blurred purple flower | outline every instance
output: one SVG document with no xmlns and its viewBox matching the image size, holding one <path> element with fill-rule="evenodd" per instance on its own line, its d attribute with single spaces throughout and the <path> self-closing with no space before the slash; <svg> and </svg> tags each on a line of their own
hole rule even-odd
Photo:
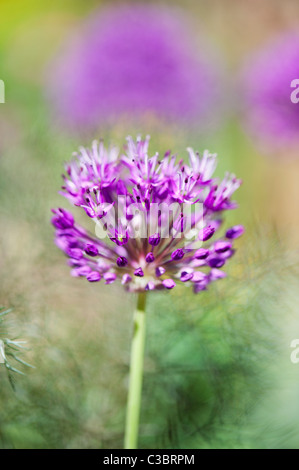
<svg viewBox="0 0 299 470">
<path fill-rule="evenodd" d="M 233 244 L 235 239 L 242 235 L 244 228 L 239 225 L 230 228 L 223 237 L 212 239 L 220 228 L 223 212 L 237 207 L 230 199 L 242 181 L 227 175 L 221 183 L 212 175 L 211 168 L 215 168 L 215 155 L 205 151 L 202 157 L 189 148 L 189 165 L 167 152 L 161 159 L 157 153 L 151 158 L 148 154 L 149 138 L 135 140 L 128 136 L 124 154 L 118 155 L 116 149 L 106 150 L 102 143 L 94 142 L 91 149 L 81 148 L 75 159 L 67 165 L 62 194 L 75 206 L 79 207 L 99 226 L 105 229 L 101 235 L 96 231 L 99 238 L 93 236 L 75 222 L 72 214 L 63 209 L 53 209 L 52 223 L 56 230 L 55 243 L 68 257 L 73 277 L 81 276 L 92 282 L 99 282 L 103 277 L 108 285 L 119 279 L 128 290 L 137 292 L 158 289 L 172 289 L 179 282 L 192 284 L 196 293 L 206 289 L 210 283 L 225 276 L 220 270 L 234 253 Z M 144 220 L 145 232 L 139 232 Z M 198 204 L 202 210 L 197 211 Z M 186 205 L 190 211 L 185 212 Z M 200 248 L 204 242 L 207 246 Z M 111 179 L 107 180 L 108 173 Z"/>
<path fill-rule="evenodd" d="M 217 114 L 212 112 L 212 107 L 217 105 L 218 115 L 220 106 L 219 83 L 221 82 L 218 71 L 219 66 L 211 59 L 211 52 L 203 42 L 200 47 L 193 46 L 197 38 L 191 38 L 189 32 L 190 27 L 183 15 L 174 9 L 145 4 L 134 3 L 109 7 L 95 11 L 72 40 L 66 45 L 63 53 L 51 64 L 48 73 L 48 93 L 51 105 L 55 110 L 55 118 L 76 129 L 90 129 L 123 117 L 137 118 L 152 115 L 161 119 L 185 121 L 205 124 Z"/>
<path fill-rule="evenodd" d="M 290 85 L 292 81 L 299 78 L 299 31 L 295 32 L 288 32 L 280 36 L 255 53 L 246 63 L 241 75 L 242 89 L 245 96 L 244 107 L 244 116 L 247 130 L 257 142 L 257 144 L 267 151 L 287 151 L 293 148 L 299 148 L 299 105 L 291 102 L 291 94 L 293 90 Z"/>
</svg>

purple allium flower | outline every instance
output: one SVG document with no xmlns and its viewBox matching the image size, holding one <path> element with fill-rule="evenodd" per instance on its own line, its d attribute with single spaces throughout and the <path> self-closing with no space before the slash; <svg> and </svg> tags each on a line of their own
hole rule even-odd
<svg viewBox="0 0 299 470">
<path fill-rule="evenodd" d="M 247 129 L 260 148 L 268 152 L 286 152 L 299 148 L 299 104 L 292 102 L 291 95 L 294 90 L 291 86 L 292 81 L 299 78 L 299 31 L 284 33 L 259 50 L 248 59 L 241 74 L 241 84 L 242 92 L 245 96 L 244 103 L 244 118 Z"/>
<path fill-rule="evenodd" d="M 189 163 L 184 163 L 168 153 L 162 159 L 156 154 L 150 158 L 148 151 L 149 138 L 134 140 L 129 136 L 124 151 L 120 154 L 114 147 L 107 151 L 102 144 L 93 143 L 90 149 L 80 149 L 72 162 L 66 165 L 62 194 L 95 223 L 95 236 L 88 232 L 75 222 L 72 214 L 64 209 L 53 210 L 52 222 L 56 231 L 55 243 L 68 257 L 72 275 L 76 277 L 84 277 L 92 283 L 104 279 L 107 285 L 119 279 L 126 289 L 136 292 L 159 289 L 171 289 L 180 283 L 190 282 L 196 293 L 205 290 L 211 282 L 225 276 L 221 269 L 234 254 L 233 243 L 245 230 L 240 224 L 228 229 L 224 236 L 215 238 L 220 229 L 224 211 L 237 207 L 231 200 L 232 194 L 242 182 L 233 176 L 226 176 L 222 182 L 213 177 L 216 156 L 205 151 L 203 157 L 189 149 Z M 188 178 L 188 184 L 182 186 L 182 180 Z M 96 207 L 94 211 L 88 209 Z"/>
<path fill-rule="evenodd" d="M 50 66 L 48 77 L 48 86 L 51 104 L 55 107 L 57 119 L 76 129 L 96 129 L 104 123 L 113 122 L 123 116 L 138 118 L 153 115 L 161 119 L 174 120 L 206 123 L 213 118 L 212 106 L 217 106 L 219 115 L 219 67 L 211 57 L 211 52 L 202 39 L 201 47 L 194 47 L 196 39 L 189 34 L 190 26 L 182 13 L 173 8 L 161 7 L 138 2 L 132 4 L 112 6 L 96 10 L 65 47 L 63 53 Z"/>
</svg>

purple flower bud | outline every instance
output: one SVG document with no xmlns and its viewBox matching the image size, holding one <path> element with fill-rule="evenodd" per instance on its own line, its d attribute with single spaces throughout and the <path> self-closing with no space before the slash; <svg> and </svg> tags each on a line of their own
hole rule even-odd
<svg viewBox="0 0 299 470">
<path fill-rule="evenodd" d="M 244 227 L 241 225 L 236 225 L 227 230 L 226 234 L 226 238 L 230 239 L 234 239 L 240 237 L 244 232 Z"/>
<path fill-rule="evenodd" d="M 165 281 L 164 279 L 162 283 L 165 288 L 170 289 L 174 288 L 176 284 L 175 283 L 172 279 L 166 279 Z"/>
<path fill-rule="evenodd" d="M 103 275 L 103 276 L 106 282 L 104 283 L 106 284 L 110 284 L 114 282 L 116 280 L 117 276 L 115 273 L 110 273 L 108 272 Z"/>
<path fill-rule="evenodd" d="M 210 227 L 216 228 L 215 229 L 216 232 L 221 226 L 223 221 L 220 219 L 216 219 L 209 222 L 211 223 L 209 223 Z"/>
<path fill-rule="evenodd" d="M 78 241 L 75 237 L 69 236 L 58 236 L 55 238 L 55 242 L 57 246 L 58 247 L 62 250 L 66 252 L 67 249 L 70 248 L 76 248 L 78 245 Z"/>
<path fill-rule="evenodd" d="M 146 262 L 149 263 L 153 262 L 155 259 L 155 258 L 152 252 L 151 252 L 147 254 L 145 260 L 146 258 Z"/>
<path fill-rule="evenodd" d="M 101 277 L 100 273 L 96 271 L 93 271 L 89 273 L 86 277 L 86 279 L 90 282 L 96 282 L 100 281 Z"/>
<path fill-rule="evenodd" d="M 227 274 L 219 269 L 214 268 L 212 269 L 211 270 L 209 276 L 210 281 L 214 281 L 220 279 L 221 279 L 227 276 Z"/>
<path fill-rule="evenodd" d="M 193 273 L 191 272 L 182 272 L 180 278 L 180 279 L 182 282 L 186 282 L 192 279 L 193 277 Z"/>
<path fill-rule="evenodd" d="M 56 228 L 64 230 L 65 229 L 70 228 L 74 226 L 74 219 L 71 213 L 61 208 L 54 210 L 51 211 L 56 215 L 52 218 L 52 223 Z"/>
<path fill-rule="evenodd" d="M 207 284 L 209 283 L 205 283 L 197 282 L 199 283 L 194 283 L 193 289 L 194 293 L 198 293 L 207 289 Z"/>
<path fill-rule="evenodd" d="M 157 246 L 160 242 L 160 235 L 159 233 L 155 233 L 155 234 L 149 237 L 149 244 L 153 246 Z"/>
<path fill-rule="evenodd" d="M 218 240 L 214 245 L 214 249 L 216 253 L 223 253 L 229 250 L 231 248 L 232 244 L 226 241 L 224 241 Z"/>
<path fill-rule="evenodd" d="M 127 258 L 126 258 L 122 256 L 118 257 L 116 262 L 119 267 L 125 267 L 128 263 L 128 262 Z"/>
<path fill-rule="evenodd" d="M 221 258 L 217 257 L 213 257 L 208 260 L 208 263 L 211 268 L 218 268 L 222 267 L 225 263 L 225 260 Z"/>
<path fill-rule="evenodd" d="M 207 249 L 201 248 L 197 250 L 194 254 L 194 258 L 197 259 L 205 259 L 207 258 L 209 254 L 209 250 Z"/>
<path fill-rule="evenodd" d="M 165 272 L 166 271 L 165 268 L 160 266 L 161 267 L 157 267 L 155 271 L 156 276 L 158 277 L 162 276 Z"/>
<path fill-rule="evenodd" d="M 172 251 L 171 258 L 171 259 L 176 261 L 182 259 L 184 256 L 184 251 L 182 249 L 178 249 L 173 252 Z"/>
<path fill-rule="evenodd" d="M 74 267 L 76 268 L 82 266 L 82 264 L 80 260 L 76 260 L 72 258 L 70 258 L 67 263 L 70 267 Z"/>
<path fill-rule="evenodd" d="M 199 240 L 204 241 L 206 241 L 210 239 L 213 235 L 215 231 L 215 228 L 209 225 L 209 226 L 202 229 L 199 234 Z"/>
<path fill-rule="evenodd" d="M 127 274 L 127 273 L 123 275 L 121 283 L 123 285 L 127 284 L 131 282 L 132 278 L 129 274 Z"/>
<path fill-rule="evenodd" d="M 149 281 L 145 288 L 145 290 L 154 290 L 155 288 L 155 284 L 151 281 Z"/>
<path fill-rule="evenodd" d="M 144 275 L 143 271 L 141 267 L 137 268 L 134 272 L 134 275 L 138 277 L 143 277 Z"/>
<path fill-rule="evenodd" d="M 81 277 L 79 276 L 85 277 L 91 272 L 91 268 L 88 266 L 82 266 L 72 269 L 71 274 L 74 277 Z"/>
<path fill-rule="evenodd" d="M 85 248 L 85 253 L 88 255 L 93 257 L 98 256 L 99 252 L 97 247 L 93 244 L 87 244 Z"/>
<path fill-rule="evenodd" d="M 209 282 L 209 280 L 208 276 L 204 273 L 200 271 L 196 271 L 198 272 L 195 272 L 193 278 L 192 277 L 192 282 L 194 282 L 194 293 L 197 293 L 203 290 L 206 290 L 206 288 Z"/>
<path fill-rule="evenodd" d="M 83 256 L 82 250 L 78 248 L 68 248 L 66 251 L 67 255 L 71 258 L 75 259 L 76 260 L 80 260 Z"/>
<path fill-rule="evenodd" d="M 223 259 L 225 260 L 233 256 L 235 252 L 236 251 L 232 249 L 228 249 L 228 250 L 221 253 L 217 253 L 218 257 Z"/>
<path fill-rule="evenodd" d="M 204 273 L 200 271 L 197 271 L 193 273 L 192 282 L 196 282 L 195 283 L 206 281 L 207 277 Z"/>
</svg>

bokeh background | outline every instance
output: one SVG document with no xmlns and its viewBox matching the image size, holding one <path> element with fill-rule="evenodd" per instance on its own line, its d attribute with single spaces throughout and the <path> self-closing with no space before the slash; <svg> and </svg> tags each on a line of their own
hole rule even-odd
<svg viewBox="0 0 299 470">
<path fill-rule="evenodd" d="M 162 153 L 169 149 L 185 157 L 187 145 L 201 151 L 206 148 L 219 154 L 218 175 L 230 170 L 244 181 L 235 196 L 240 206 L 228 216 L 227 224 L 243 223 L 247 232 L 238 242 L 238 249 L 228 268 L 228 277 L 196 297 L 186 288 L 150 295 L 148 301 L 147 340 L 140 434 L 140 448 L 299 448 L 299 365 L 290 361 L 290 342 L 299 336 L 298 308 L 299 176 L 299 144 L 274 151 L 257 144 L 243 122 L 247 110 L 240 78 L 246 60 L 281 33 L 299 30 L 299 5 L 297 0 L 261 0 L 161 1 L 154 5 L 171 16 L 178 9 L 184 13 L 194 48 L 192 53 L 216 61 L 216 80 L 211 86 L 213 90 L 208 122 L 193 119 L 188 123 L 150 112 L 132 120 L 119 116 L 92 128 L 64 126 L 53 99 L 49 99 L 49 76 L 55 76 L 56 60 L 74 35 L 88 34 L 81 25 L 110 5 L 123 6 L 124 2 L 65 0 L 46 2 L 35 0 L 0 0 L 0 77 L 5 83 L 5 103 L 0 105 L 0 305 L 11 310 L 7 335 L 27 340 L 28 349 L 24 357 L 35 369 L 19 366 L 26 376 L 15 376 L 15 391 L 11 386 L 4 368 L 0 363 L 0 448 L 122 448 L 132 319 L 136 299 L 117 285 L 89 284 L 83 280 L 71 278 L 63 256 L 53 242 L 53 229 L 50 223 L 52 207 L 68 205 L 58 193 L 64 164 L 79 145 L 88 145 L 96 137 L 122 146 L 126 135 L 151 134 L 150 150 Z M 297 118 L 299 135 L 299 104 L 293 104 Z"/>
</svg>

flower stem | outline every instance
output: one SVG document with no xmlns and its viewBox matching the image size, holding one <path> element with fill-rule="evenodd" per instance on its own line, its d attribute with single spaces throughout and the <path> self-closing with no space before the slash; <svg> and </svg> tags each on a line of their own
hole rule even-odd
<svg viewBox="0 0 299 470">
<path fill-rule="evenodd" d="M 134 327 L 131 348 L 130 371 L 128 396 L 126 421 L 124 445 L 124 449 L 137 449 L 138 433 L 141 398 L 142 385 L 145 338 L 145 312 L 146 292 L 138 293 L 137 307 L 134 313 Z"/>
</svg>

